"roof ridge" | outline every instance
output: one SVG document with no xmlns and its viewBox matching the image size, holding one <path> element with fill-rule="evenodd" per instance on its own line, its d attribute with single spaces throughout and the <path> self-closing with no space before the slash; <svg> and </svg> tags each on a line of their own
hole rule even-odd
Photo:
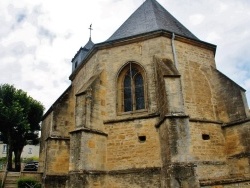
<svg viewBox="0 0 250 188">
<path fill-rule="evenodd" d="M 178 35 L 197 40 L 200 40 L 193 34 L 184 26 L 173 16 L 161 5 L 155 0 L 146 0 L 143 4 L 134 11 L 129 17 L 111 36 L 107 41 L 111 41 L 129 37 L 136 36 L 136 35 L 148 33 L 154 31 L 164 30 L 168 32 L 174 33 Z"/>
<path fill-rule="evenodd" d="M 156 10 L 155 9 L 153 9 L 153 12 L 155 17 L 155 21 L 156 21 L 157 26 L 159 26 L 158 20 L 156 20 Z M 155 2 L 155 0 L 148 0 L 148 1 L 150 1 L 152 6 L 153 6 L 153 4 L 152 5 L 153 1 Z M 147 0 L 146 0 L 147 1 Z"/>
</svg>

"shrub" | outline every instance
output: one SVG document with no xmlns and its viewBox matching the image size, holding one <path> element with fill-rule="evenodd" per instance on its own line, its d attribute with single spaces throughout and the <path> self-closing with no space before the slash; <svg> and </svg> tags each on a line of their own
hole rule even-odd
<svg viewBox="0 0 250 188">
<path fill-rule="evenodd" d="M 40 183 L 36 180 L 32 178 L 20 178 L 19 180 L 18 178 L 17 185 L 18 183 L 18 188 L 28 188 L 26 187 L 33 188 L 41 188 L 41 183 Z"/>
<path fill-rule="evenodd" d="M 23 163 L 25 163 L 35 161 L 39 161 L 39 157 L 32 157 L 28 158 L 25 158 L 21 159 Z"/>
<path fill-rule="evenodd" d="M 7 157 L 1 157 L 0 160 L 1 163 L 3 163 L 7 162 Z"/>
</svg>

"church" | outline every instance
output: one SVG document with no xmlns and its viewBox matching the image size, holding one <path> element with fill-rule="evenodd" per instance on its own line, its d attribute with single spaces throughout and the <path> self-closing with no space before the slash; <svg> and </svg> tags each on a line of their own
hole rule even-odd
<svg viewBox="0 0 250 188">
<path fill-rule="evenodd" d="M 107 40 L 101 43 L 94 44 L 91 39 L 76 53 L 72 60 L 72 73 L 68 76 L 72 83 L 43 116 L 40 148 L 39 171 L 42 175 L 43 186 L 47 188 L 55 187 L 62 188 L 188 188 L 213 188 L 250 187 L 250 114 L 244 89 L 229 78 L 216 69 L 215 57 L 216 46 L 199 39 L 176 19 L 162 6 L 155 0 L 146 0 Z"/>
</svg>

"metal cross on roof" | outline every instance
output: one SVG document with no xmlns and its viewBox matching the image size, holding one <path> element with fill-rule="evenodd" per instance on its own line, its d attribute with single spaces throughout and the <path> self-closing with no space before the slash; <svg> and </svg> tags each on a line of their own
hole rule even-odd
<svg viewBox="0 0 250 188">
<path fill-rule="evenodd" d="M 90 31 L 90 39 L 91 37 L 91 30 L 94 30 L 92 29 L 92 25 L 91 23 L 89 28 L 88 28 Z"/>
</svg>

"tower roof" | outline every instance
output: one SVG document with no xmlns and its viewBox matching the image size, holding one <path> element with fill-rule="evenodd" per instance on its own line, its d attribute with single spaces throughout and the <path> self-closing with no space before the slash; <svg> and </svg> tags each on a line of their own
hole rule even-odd
<svg viewBox="0 0 250 188">
<path fill-rule="evenodd" d="M 87 50 L 90 50 L 94 45 L 94 44 L 91 39 L 91 37 L 90 37 L 88 42 L 87 43 L 83 48 Z"/>
<path fill-rule="evenodd" d="M 80 63 L 83 59 L 84 59 L 87 54 L 89 50 L 91 50 L 94 45 L 94 44 L 91 39 L 91 37 L 90 37 L 88 42 L 86 43 L 84 47 L 81 47 L 77 53 L 75 55 L 72 60 L 72 62 L 77 58 Z M 81 59 L 78 59 L 79 58 Z"/>
<path fill-rule="evenodd" d="M 192 39 L 199 40 L 199 39 L 193 34 L 184 26 L 176 19 L 163 7 L 155 0 L 147 0 L 118 28 L 118 29 L 107 41 L 117 40 L 120 39 L 133 36 L 150 32 L 154 31 L 163 30 Z"/>
<path fill-rule="evenodd" d="M 91 37 L 90 37 L 88 42 L 87 43 L 84 47 L 80 49 L 81 53 L 81 59 L 78 61 L 80 62 L 84 59 L 89 51 L 90 50 L 91 50 L 94 45 L 94 44 L 91 39 Z"/>
</svg>

